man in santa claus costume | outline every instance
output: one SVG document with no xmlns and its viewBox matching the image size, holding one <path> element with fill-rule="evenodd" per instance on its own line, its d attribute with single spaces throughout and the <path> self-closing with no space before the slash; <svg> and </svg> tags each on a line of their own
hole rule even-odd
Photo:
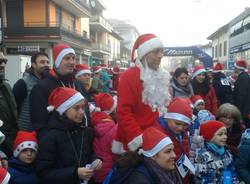
<svg viewBox="0 0 250 184">
<path fill-rule="evenodd" d="M 113 143 L 112 150 L 115 153 L 120 154 L 128 150 L 133 151 L 137 150 L 142 144 L 142 132 L 147 128 L 156 125 L 159 114 L 164 114 L 166 111 L 166 106 L 169 100 L 169 96 L 168 89 L 170 76 L 168 72 L 163 70 L 159 67 L 163 56 L 163 43 L 159 38 L 152 34 L 145 34 L 138 37 L 134 45 L 132 52 L 132 61 L 135 61 L 135 66 L 128 69 L 121 75 L 118 87 L 118 99 L 117 114 L 118 130 L 116 139 Z M 134 59 L 135 52 L 137 49 L 137 57 Z"/>
</svg>

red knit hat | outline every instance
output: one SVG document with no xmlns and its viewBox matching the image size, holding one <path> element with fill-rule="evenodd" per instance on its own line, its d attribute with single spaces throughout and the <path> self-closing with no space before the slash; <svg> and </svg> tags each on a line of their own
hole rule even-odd
<svg viewBox="0 0 250 184">
<path fill-rule="evenodd" d="M 49 96 L 48 100 L 48 104 L 51 105 L 46 109 L 49 111 L 53 111 L 55 108 L 59 113 L 61 116 L 64 112 L 77 103 L 81 100 L 85 99 L 84 98 L 81 94 L 81 93 L 71 88 L 67 88 L 59 87 L 55 89 L 54 89 Z"/>
<path fill-rule="evenodd" d="M 58 44 L 53 47 L 53 57 L 56 69 L 57 68 L 58 68 L 64 56 L 71 53 L 74 54 L 75 54 L 75 53 L 74 49 L 69 46 L 65 44 L 60 43 L 62 44 Z"/>
<path fill-rule="evenodd" d="M 99 66 L 93 66 L 92 69 L 93 73 L 99 73 L 101 71 L 101 67 Z"/>
<path fill-rule="evenodd" d="M 222 72 L 224 68 L 223 64 L 219 63 L 218 63 L 213 67 L 213 71 L 214 73 L 221 72 Z"/>
<path fill-rule="evenodd" d="M 165 118 L 169 119 L 178 120 L 184 122 L 189 125 L 190 125 L 192 118 L 192 114 L 191 101 L 189 99 L 181 98 L 174 98 L 170 103 L 168 107 L 168 110 L 164 117 Z"/>
<path fill-rule="evenodd" d="M 32 149 L 36 151 L 38 150 L 38 146 L 37 142 L 36 133 L 35 131 L 30 132 L 24 131 L 18 131 L 13 145 L 13 153 L 14 157 L 17 157 L 20 153 L 23 150 L 27 148 L 28 148 Z"/>
<path fill-rule="evenodd" d="M 194 107 L 195 107 L 201 103 L 205 103 L 203 99 L 200 95 L 193 95 L 191 98 L 192 103 Z"/>
<path fill-rule="evenodd" d="M 240 61 L 236 61 L 234 64 L 234 65 L 236 68 L 244 70 L 247 69 L 247 64 L 245 60 L 238 60 Z"/>
<path fill-rule="evenodd" d="M 162 41 L 157 37 L 153 34 L 142 34 L 144 35 L 140 35 L 135 42 L 132 51 L 132 61 L 134 61 L 135 57 L 134 59 L 135 54 L 135 50 L 137 50 L 137 54 L 139 59 L 142 59 L 143 56 L 157 48 L 162 48 L 164 47 Z"/>
<path fill-rule="evenodd" d="M 0 167 L 0 183 L 3 184 L 8 184 L 11 176 L 10 175 L 7 170 L 2 167 Z"/>
<path fill-rule="evenodd" d="M 76 78 L 83 74 L 91 74 L 91 72 L 89 66 L 86 64 L 77 64 L 75 68 L 76 68 L 76 75 L 75 76 Z"/>
<path fill-rule="evenodd" d="M 96 106 L 98 109 L 99 107 L 102 112 L 107 112 L 105 113 L 110 114 L 116 109 L 117 103 L 116 95 L 115 97 L 113 97 L 110 95 L 106 93 L 100 93 L 96 95 L 94 95 L 94 99 L 96 103 Z"/>
<path fill-rule="evenodd" d="M 205 73 L 206 71 L 203 65 L 197 65 L 194 67 L 193 76 L 192 74 L 192 79 L 196 77 L 198 75 L 202 73 Z"/>
<path fill-rule="evenodd" d="M 170 138 L 168 136 L 157 129 L 153 127 L 148 127 L 143 133 L 142 137 L 143 141 L 142 146 L 142 150 L 140 150 L 140 153 L 147 157 L 151 157 L 158 153 L 159 152 L 166 146 L 170 144 L 172 144 L 172 142 Z"/>
<path fill-rule="evenodd" d="M 115 66 L 112 68 L 112 72 L 115 74 L 119 74 L 120 70 L 120 67 L 119 66 Z"/>
<path fill-rule="evenodd" d="M 211 120 L 201 124 L 200 127 L 200 135 L 203 136 L 204 139 L 209 142 L 214 136 L 214 135 L 220 128 L 225 127 L 224 123 L 223 123 L 219 121 Z"/>
</svg>

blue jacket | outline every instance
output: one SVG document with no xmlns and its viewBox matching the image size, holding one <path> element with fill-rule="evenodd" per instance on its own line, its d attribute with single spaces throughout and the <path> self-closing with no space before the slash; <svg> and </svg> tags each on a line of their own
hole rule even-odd
<svg viewBox="0 0 250 184">
<path fill-rule="evenodd" d="M 16 158 L 12 157 L 9 161 L 8 172 L 10 173 L 11 177 L 10 183 L 15 184 L 38 184 L 39 182 L 38 178 L 33 167 L 33 164 L 27 164 L 21 161 Z"/>
</svg>

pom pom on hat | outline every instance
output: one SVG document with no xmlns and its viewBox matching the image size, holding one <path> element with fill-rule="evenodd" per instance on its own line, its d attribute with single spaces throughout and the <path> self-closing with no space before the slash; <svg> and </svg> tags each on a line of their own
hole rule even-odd
<svg viewBox="0 0 250 184">
<path fill-rule="evenodd" d="M 5 168 L 1 167 L 0 168 L 0 183 L 3 184 L 8 184 L 10 180 L 10 176 L 11 177 L 9 173 Z"/>
<path fill-rule="evenodd" d="M 101 111 L 107 113 L 107 114 L 111 114 L 116 108 L 117 104 L 117 100 L 116 97 L 112 97 L 112 96 L 106 93 L 100 93 L 96 95 L 94 95 L 94 99 L 96 103 L 96 107 L 99 108 L 100 108 Z"/>
<path fill-rule="evenodd" d="M 194 70 L 192 76 L 192 80 L 194 78 L 198 75 L 202 73 L 205 73 L 206 71 L 203 65 L 196 65 L 194 68 Z"/>
<path fill-rule="evenodd" d="M 238 60 L 240 61 L 236 61 L 234 64 L 235 67 L 242 70 L 246 70 L 247 68 L 247 64 L 245 60 Z"/>
<path fill-rule="evenodd" d="M 215 134 L 220 128 L 225 127 L 224 123 L 223 123 L 219 121 L 212 120 L 208 121 L 200 125 L 200 135 L 204 137 L 203 138 L 208 142 L 211 141 L 211 140 L 214 136 Z"/>
<path fill-rule="evenodd" d="M 203 99 L 200 95 L 193 95 L 191 98 L 192 103 L 194 107 L 195 107 L 201 103 L 205 103 Z"/>
<path fill-rule="evenodd" d="M 224 67 L 221 63 L 218 63 L 214 66 L 213 71 L 214 73 L 221 72 L 223 71 Z"/>
<path fill-rule="evenodd" d="M 75 76 L 76 78 L 83 74 L 91 74 L 92 72 L 90 70 L 89 66 L 86 64 L 77 64 L 75 68 L 76 68 L 76 75 Z"/>
<path fill-rule="evenodd" d="M 143 132 L 142 139 L 143 139 L 142 148 L 139 152 L 140 153 L 147 157 L 151 157 L 158 153 L 159 152 L 165 147 L 170 144 L 172 144 L 172 142 L 170 138 L 168 136 L 157 129 L 153 127 L 149 127 Z"/>
<path fill-rule="evenodd" d="M 132 51 L 132 60 L 133 62 L 135 58 L 135 52 L 137 49 L 137 54 L 139 59 L 141 60 L 143 56 L 157 48 L 163 48 L 164 46 L 161 40 L 153 34 L 142 34 L 144 35 L 140 35 L 135 42 Z"/>
<path fill-rule="evenodd" d="M 14 142 L 13 149 L 13 154 L 16 158 L 20 153 L 21 151 L 27 148 L 28 148 L 32 149 L 36 151 L 38 150 L 38 146 L 37 142 L 36 133 L 35 131 L 31 132 L 23 131 L 18 131 Z"/>
<path fill-rule="evenodd" d="M 48 104 L 51 106 L 53 106 L 55 110 L 59 112 L 60 116 L 61 115 L 67 110 L 77 103 L 81 100 L 85 99 L 84 98 L 81 94 L 81 93 L 71 88 L 67 88 L 59 87 L 53 90 L 49 96 L 48 100 Z M 48 107 L 47 107 L 47 109 L 53 109 Z"/>
<path fill-rule="evenodd" d="M 53 56 L 55 67 L 58 68 L 61 62 L 65 55 L 70 54 L 70 53 L 75 54 L 75 53 L 74 49 L 69 46 L 65 44 L 61 44 L 63 43 L 59 44 L 58 44 L 53 47 Z"/>
<path fill-rule="evenodd" d="M 167 112 L 164 116 L 164 118 L 170 119 L 177 120 L 181 121 L 189 125 L 191 124 L 192 118 L 192 112 L 191 101 L 189 99 L 179 98 L 174 98 L 170 103 L 168 107 L 168 111 Z"/>
</svg>

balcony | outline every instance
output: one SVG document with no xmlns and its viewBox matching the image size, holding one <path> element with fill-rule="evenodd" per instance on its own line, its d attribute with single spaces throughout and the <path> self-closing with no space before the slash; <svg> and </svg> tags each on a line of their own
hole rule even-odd
<svg viewBox="0 0 250 184">
<path fill-rule="evenodd" d="M 87 2 L 86 0 L 53 0 L 56 4 L 62 7 L 66 10 L 70 12 L 74 15 L 76 15 L 80 17 L 90 17 L 90 6 Z"/>
<path fill-rule="evenodd" d="M 110 34 L 113 30 L 113 27 L 111 25 L 104 17 L 100 16 L 92 16 L 90 19 L 90 29 L 94 31 L 101 32 L 110 32 Z"/>
<path fill-rule="evenodd" d="M 85 32 L 80 32 L 80 30 L 76 30 L 74 29 L 70 26 L 65 24 L 61 24 L 56 22 L 52 23 L 38 22 L 25 22 L 24 25 L 26 26 L 22 27 L 6 27 L 5 30 L 5 35 L 9 38 L 21 38 L 19 37 L 26 38 L 36 38 L 38 37 L 47 39 L 52 38 L 65 38 L 76 42 L 80 42 L 80 44 L 85 43 L 91 44 L 90 43 L 89 35 Z"/>
<path fill-rule="evenodd" d="M 111 47 L 106 44 L 102 43 L 93 43 L 91 44 L 92 50 L 92 52 L 98 52 L 104 54 L 110 54 L 111 50 Z"/>
</svg>

